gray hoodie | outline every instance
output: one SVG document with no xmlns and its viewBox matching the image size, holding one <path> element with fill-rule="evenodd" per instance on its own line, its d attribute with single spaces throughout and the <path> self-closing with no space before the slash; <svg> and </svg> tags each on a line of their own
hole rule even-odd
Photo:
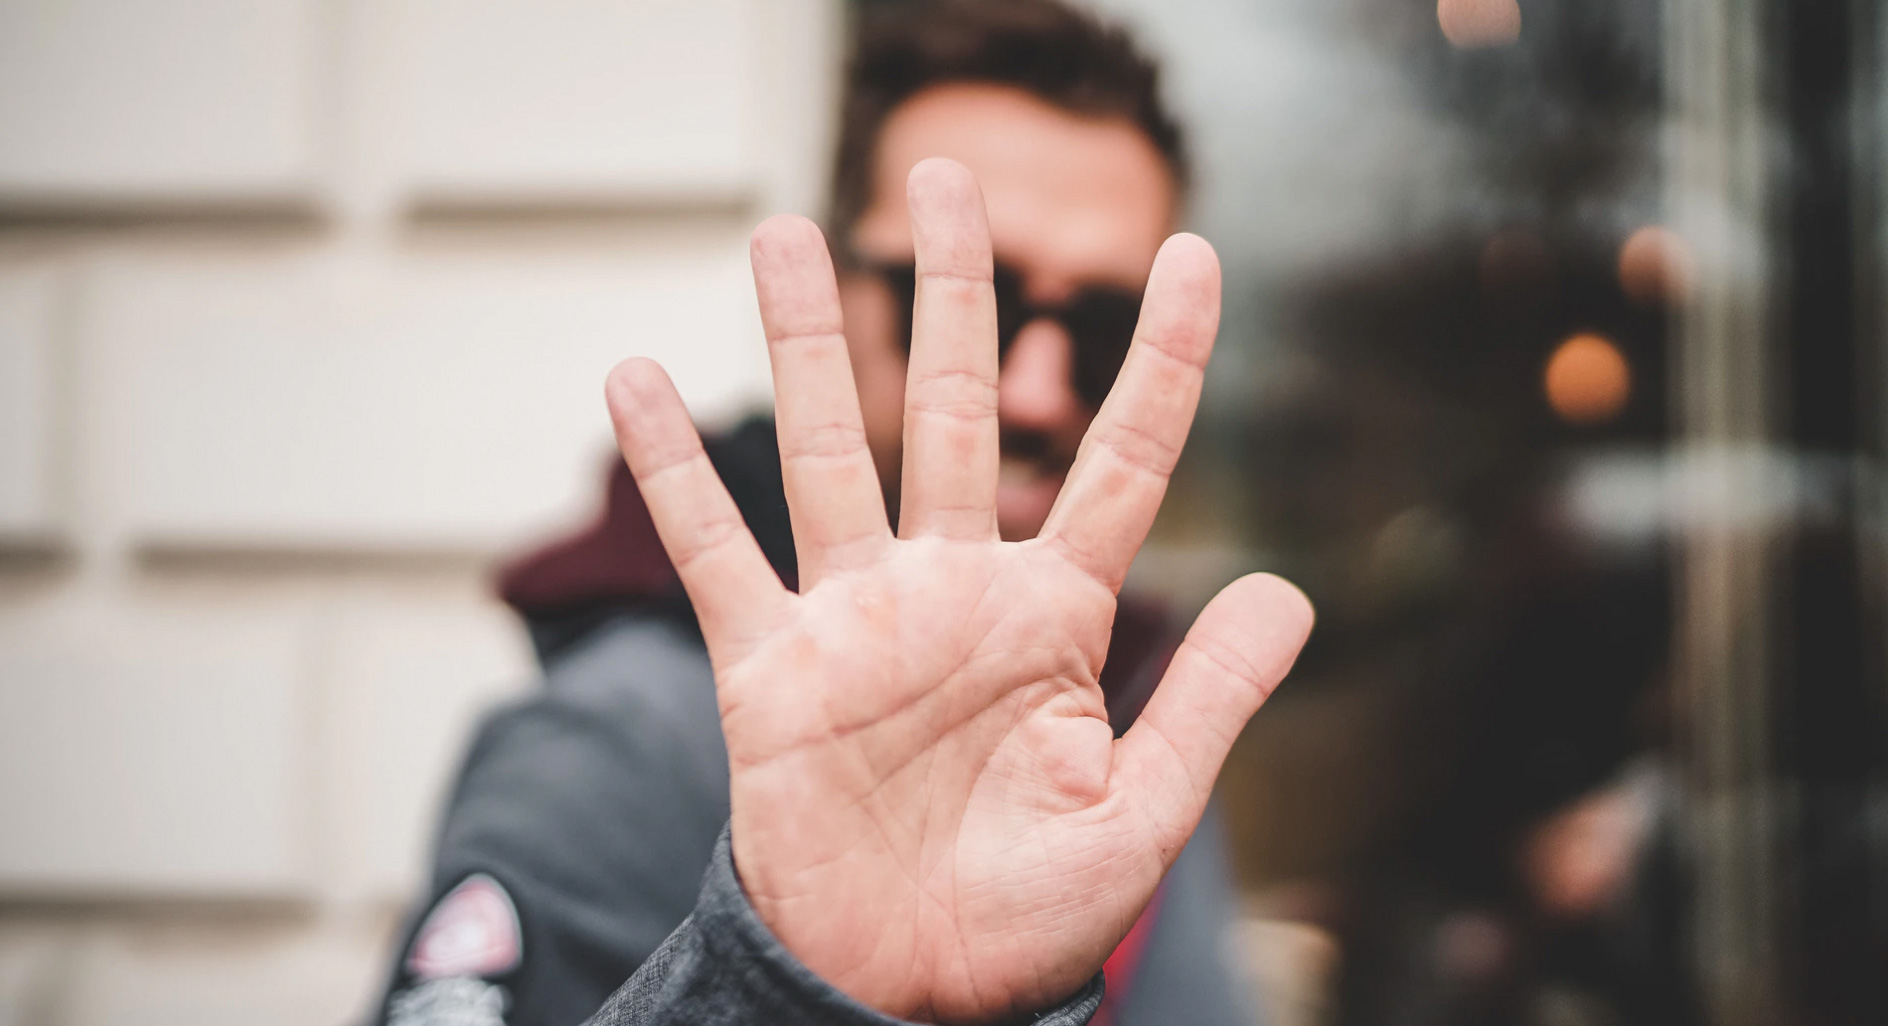
<svg viewBox="0 0 1888 1026">
<path fill-rule="evenodd" d="M 487 717 L 467 753 L 437 838 L 429 895 L 407 930 L 377 1021 L 395 1026 L 574 1026 L 596 1014 L 598 1023 L 885 1023 L 889 1020 L 851 1002 L 792 960 L 753 915 L 727 857 L 728 771 L 709 661 L 695 624 L 626 473 L 612 484 L 609 508 L 593 530 L 516 566 L 506 577 L 506 595 L 526 613 L 546 668 L 543 688 Z M 1256 1022 L 1228 958 L 1234 904 L 1216 821 L 1211 814 L 1166 879 L 1136 959 L 1110 963 L 1109 1026 L 1167 1023 L 1239 1026 Z M 770 423 L 752 422 L 728 436 L 709 440 L 709 451 L 774 564 L 792 584 L 791 543 Z M 1124 604 L 1103 682 L 1118 731 L 1139 711 L 1171 648 L 1145 642 L 1155 631 L 1123 624 L 1133 607 Z M 1040 1021 L 1085 1023 L 1102 1003 L 1101 978 Z"/>
</svg>

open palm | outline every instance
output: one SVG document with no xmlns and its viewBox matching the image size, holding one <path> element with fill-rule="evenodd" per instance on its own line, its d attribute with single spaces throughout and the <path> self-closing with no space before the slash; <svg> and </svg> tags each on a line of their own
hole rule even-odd
<svg viewBox="0 0 1888 1026">
<path fill-rule="evenodd" d="M 1091 428 L 1040 538 L 1001 542 L 994 510 L 998 465 L 996 316 L 989 237 L 977 183 L 962 166 L 936 159 L 914 168 L 908 187 L 919 277 L 907 395 L 900 525 L 893 536 L 860 418 L 830 260 L 816 227 L 799 218 L 774 218 L 755 231 L 752 258 L 774 369 L 783 471 L 801 569 L 801 593 L 789 593 L 770 569 L 717 477 L 671 384 L 654 363 L 631 359 L 612 372 L 607 390 L 619 443 L 699 615 L 713 664 L 731 767 L 732 845 L 743 884 L 763 922 L 810 968 L 856 999 L 897 1017 L 986 1022 L 1058 1002 L 1088 981 L 1136 919 L 1196 825 L 1231 742 L 1289 667 L 1310 628 L 1310 607 L 1292 587 L 1262 574 L 1233 583 L 1202 613 L 1139 722 L 1115 740 L 1098 685 L 1119 586 L 1154 517 L 1192 418 L 1218 320 L 1219 272 L 1211 248 L 1192 235 L 1170 238 L 1155 262 L 1133 346 L 1115 388 Z"/>
</svg>

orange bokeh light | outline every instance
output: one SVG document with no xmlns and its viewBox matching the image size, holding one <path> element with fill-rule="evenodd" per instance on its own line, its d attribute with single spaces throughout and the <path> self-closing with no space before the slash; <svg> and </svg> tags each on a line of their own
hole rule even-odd
<svg viewBox="0 0 1888 1026">
<path fill-rule="evenodd" d="M 1631 371 L 1626 359 L 1615 344 L 1603 336 L 1588 333 L 1575 335 L 1562 342 L 1549 359 L 1544 376 L 1544 389 L 1549 405 L 1562 420 L 1577 424 L 1597 424 L 1612 419 L 1624 408 L 1631 392 Z"/>
<path fill-rule="evenodd" d="M 1690 292 L 1693 275 L 1693 265 L 1689 249 L 1681 238 L 1667 228 L 1654 225 L 1640 228 L 1627 239 L 1620 250 L 1618 271 L 1622 289 L 1633 300 L 1646 305 L 1682 302 Z"/>
<path fill-rule="evenodd" d="M 1517 0 L 1438 0 L 1437 15 L 1442 31 L 1450 43 L 1459 48 L 1468 49 L 1510 44 L 1518 40 L 1521 30 L 1521 12 Z"/>
</svg>

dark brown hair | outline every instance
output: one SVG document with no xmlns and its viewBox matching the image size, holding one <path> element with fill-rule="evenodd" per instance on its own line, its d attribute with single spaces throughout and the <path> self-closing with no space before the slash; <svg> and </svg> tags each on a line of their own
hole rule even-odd
<svg viewBox="0 0 1888 1026">
<path fill-rule="evenodd" d="M 1178 192 L 1184 195 L 1190 177 L 1180 126 L 1160 101 L 1157 66 L 1123 29 L 1060 0 L 911 0 L 867 5 L 858 22 L 845 83 L 841 125 L 829 206 L 829 237 L 842 249 L 871 199 L 874 157 L 885 120 L 904 102 L 928 87 L 957 81 L 1016 86 L 1072 114 L 1127 119 L 1146 134 L 1171 170 Z"/>
</svg>

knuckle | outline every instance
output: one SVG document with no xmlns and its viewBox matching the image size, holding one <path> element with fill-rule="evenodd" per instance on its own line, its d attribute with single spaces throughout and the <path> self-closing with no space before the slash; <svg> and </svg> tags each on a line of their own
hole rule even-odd
<svg viewBox="0 0 1888 1026">
<path fill-rule="evenodd" d="M 997 383 L 984 375 L 968 370 L 943 370 L 924 373 L 914 381 L 907 402 L 908 413 L 934 415 L 965 420 L 981 420 L 995 416 L 997 411 L 998 391 Z"/>
<path fill-rule="evenodd" d="M 1233 682 L 1253 689 L 1263 696 L 1269 691 L 1263 675 L 1245 656 L 1234 649 L 1216 640 L 1208 638 L 1193 638 L 1187 643 L 1196 655 Z"/>
<path fill-rule="evenodd" d="M 688 539 L 671 554 L 671 559 L 680 572 L 696 565 L 703 559 L 735 542 L 746 530 L 746 525 L 736 517 L 725 516 L 712 518 L 699 523 Z"/>
<path fill-rule="evenodd" d="M 847 422 L 829 422 L 801 427 L 782 435 L 781 452 L 783 459 L 792 460 L 844 457 L 854 455 L 866 448 L 866 437 L 862 424 Z"/>
<path fill-rule="evenodd" d="M 642 446 L 637 462 L 641 466 L 633 468 L 639 481 L 646 487 L 659 478 L 689 470 L 698 458 L 706 458 L 698 442 L 691 438 L 670 443 L 650 442 Z"/>
<path fill-rule="evenodd" d="M 811 324 L 798 326 L 768 336 L 769 344 L 778 349 L 804 349 L 837 343 L 843 345 L 844 339 L 840 326 L 822 321 Z"/>
<path fill-rule="evenodd" d="M 919 280 L 947 290 L 985 288 L 990 287 L 993 281 L 993 270 L 982 270 L 980 262 L 961 254 L 949 261 L 953 266 L 946 268 L 922 268 L 917 275 Z"/>
<path fill-rule="evenodd" d="M 1179 366 L 1180 371 L 1196 374 L 1203 374 L 1210 352 L 1209 347 L 1202 345 L 1194 332 L 1184 330 L 1172 325 L 1158 325 L 1139 334 L 1135 340 L 1157 357 Z"/>
<path fill-rule="evenodd" d="M 1168 476 L 1177 462 L 1181 451 L 1179 446 L 1155 433 L 1124 421 L 1113 423 L 1098 436 L 1098 442 L 1118 459 L 1136 468 L 1161 477 Z"/>
</svg>

